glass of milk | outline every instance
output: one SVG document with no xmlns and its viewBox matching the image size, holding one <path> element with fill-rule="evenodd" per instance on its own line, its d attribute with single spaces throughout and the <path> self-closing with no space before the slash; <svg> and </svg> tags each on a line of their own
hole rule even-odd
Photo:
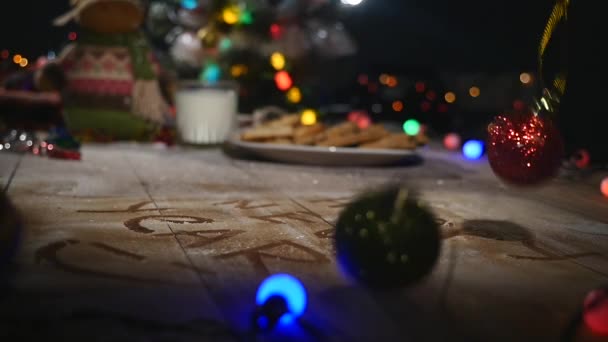
<svg viewBox="0 0 608 342">
<path fill-rule="evenodd" d="M 207 84 L 193 81 L 180 83 L 175 95 L 176 107 L 176 121 L 178 133 L 181 141 L 185 143 L 202 145 L 224 143 L 235 129 L 237 125 L 238 95 L 238 88 L 236 84 L 228 82 L 220 82 L 212 84 Z"/>
</svg>

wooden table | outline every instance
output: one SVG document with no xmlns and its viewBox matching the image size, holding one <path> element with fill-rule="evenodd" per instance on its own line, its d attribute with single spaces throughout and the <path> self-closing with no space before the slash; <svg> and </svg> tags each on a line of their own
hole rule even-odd
<svg viewBox="0 0 608 342">
<path fill-rule="evenodd" d="M 489 341 L 557 341 L 590 290 L 608 283 L 608 201 L 598 193 L 600 173 L 574 180 L 562 177 L 541 188 L 523 190 L 507 187 L 495 179 L 485 161 L 471 162 L 430 147 L 420 151 L 424 163 L 380 168 L 345 168 L 307 167 L 231 158 L 219 148 L 201 149 L 182 147 L 163 149 L 148 144 L 85 145 L 81 163 L 5 153 L 0 154 L 0 185 L 25 217 L 25 235 L 18 259 L 20 267 L 14 278 L 14 286 L 3 299 L 2 333 L 38 338 L 54 336 L 64 340 L 90 340 L 90 336 L 107 336 L 118 340 L 141 341 L 145 335 L 158 337 L 149 341 L 245 341 L 257 286 L 267 275 L 284 271 L 300 278 L 310 293 L 305 325 L 281 329 L 258 340 L 331 341 L 423 341 L 436 340 Z M 340 211 L 357 193 L 391 182 L 405 181 L 419 189 L 423 198 L 440 219 L 443 238 L 440 261 L 430 276 L 414 287 L 392 292 L 372 292 L 357 286 L 340 272 L 335 262 L 332 237 L 333 225 Z"/>
</svg>

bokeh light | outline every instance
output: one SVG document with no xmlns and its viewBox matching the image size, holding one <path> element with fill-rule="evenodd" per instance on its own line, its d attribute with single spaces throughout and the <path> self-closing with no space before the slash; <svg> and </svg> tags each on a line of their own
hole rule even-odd
<svg viewBox="0 0 608 342">
<path fill-rule="evenodd" d="M 231 49 L 232 47 L 232 42 L 229 37 L 224 37 L 220 40 L 219 45 L 219 49 L 221 52 L 225 52 Z"/>
<path fill-rule="evenodd" d="M 5 49 L 0 52 L 0 58 L 4 59 L 8 59 L 10 55 L 10 52 L 7 50 Z"/>
<path fill-rule="evenodd" d="M 357 111 L 353 111 L 349 113 L 347 117 L 348 121 L 355 123 L 360 129 L 365 129 L 369 127 L 372 123 L 372 121 L 369 115 L 366 111 L 358 110 Z"/>
<path fill-rule="evenodd" d="M 358 83 L 361 85 L 367 85 L 369 81 L 368 75 L 364 74 L 360 74 L 358 77 Z"/>
<path fill-rule="evenodd" d="M 387 81 L 386 85 L 391 88 L 393 88 L 397 87 L 398 83 L 398 81 L 396 77 L 392 76 L 390 76 Z"/>
<path fill-rule="evenodd" d="M 513 108 L 518 111 L 523 111 L 525 109 L 526 105 L 522 100 L 515 100 L 513 103 Z"/>
<path fill-rule="evenodd" d="M 358 117 L 355 123 L 359 129 L 366 129 L 370 127 L 372 123 L 372 121 L 368 114 L 364 114 Z"/>
<path fill-rule="evenodd" d="M 483 154 L 483 142 L 478 140 L 468 140 L 463 146 L 462 150 L 464 155 L 467 159 L 474 160 L 481 158 Z"/>
<path fill-rule="evenodd" d="M 251 12 L 246 10 L 242 12 L 240 16 L 239 21 L 241 24 L 248 25 L 253 23 L 253 16 Z"/>
<path fill-rule="evenodd" d="M 379 82 L 384 85 L 388 84 L 388 81 L 390 77 L 388 74 L 381 74 L 379 77 Z"/>
<path fill-rule="evenodd" d="M 469 89 L 469 95 L 474 98 L 480 96 L 480 89 L 478 87 L 474 86 Z"/>
<path fill-rule="evenodd" d="M 444 98 L 447 103 L 454 103 L 456 100 L 456 95 L 452 92 L 447 92 L 444 97 Z"/>
<path fill-rule="evenodd" d="M 378 103 L 374 104 L 373 104 L 371 108 L 373 113 L 378 114 L 379 114 L 383 111 L 383 107 L 382 104 Z"/>
<path fill-rule="evenodd" d="M 275 52 L 271 55 L 270 60 L 271 64 L 275 70 L 279 71 L 285 68 L 286 62 L 285 58 L 283 54 L 279 52 Z"/>
<path fill-rule="evenodd" d="M 276 23 L 275 23 L 270 26 L 270 32 L 273 39 L 275 39 L 275 40 L 280 38 L 282 34 L 282 29 L 280 25 Z"/>
<path fill-rule="evenodd" d="M 206 66 L 201 75 L 201 79 L 204 81 L 211 83 L 215 83 L 216 82 L 220 79 L 221 75 L 221 71 L 220 67 L 216 64 L 215 63 L 211 63 Z"/>
<path fill-rule="evenodd" d="M 36 64 L 36 68 L 40 68 L 45 66 L 48 62 L 48 59 L 44 56 L 40 56 L 36 61 L 35 66 Z"/>
<path fill-rule="evenodd" d="M 396 112 L 400 112 L 404 109 L 404 105 L 402 101 L 394 101 L 392 105 L 393 110 Z"/>
<path fill-rule="evenodd" d="M 519 78 L 521 83 L 526 84 L 527 84 L 531 83 L 532 79 L 532 77 L 529 73 L 523 72 L 525 73 L 521 73 Z"/>
<path fill-rule="evenodd" d="M 368 92 L 373 93 L 377 92 L 378 90 L 378 85 L 375 83 L 369 83 L 368 86 Z"/>
<path fill-rule="evenodd" d="M 288 72 L 284 71 L 280 71 L 275 74 L 275 81 L 276 85 L 279 90 L 286 91 L 290 89 L 293 85 L 293 81 L 291 77 Z"/>
<path fill-rule="evenodd" d="M 583 149 L 580 149 L 573 155 L 572 160 L 578 169 L 583 169 L 590 165 L 591 158 L 590 154 L 587 150 Z"/>
<path fill-rule="evenodd" d="M 232 77 L 237 78 L 243 76 L 247 74 L 248 70 L 247 66 L 243 64 L 235 64 L 237 65 L 233 65 L 230 70 L 231 74 Z"/>
<path fill-rule="evenodd" d="M 421 110 L 424 112 L 428 112 L 431 108 L 432 107 L 431 103 L 427 101 L 423 101 L 420 106 Z"/>
<path fill-rule="evenodd" d="M 461 145 L 461 140 L 460 136 L 456 133 L 448 133 L 444 138 L 443 143 L 445 148 L 451 151 L 454 151 L 459 149 Z"/>
<path fill-rule="evenodd" d="M 413 119 L 408 119 L 403 125 L 403 129 L 406 134 L 411 136 L 415 136 L 419 134 L 420 132 L 420 128 L 421 128 L 420 124 L 417 120 Z"/>
<path fill-rule="evenodd" d="M 239 20 L 240 16 L 240 8 L 237 6 L 232 5 L 234 6 L 229 6 L 225 8 L 222 12 L 222 18 L 224 22 L 230 25 L 236 24 Z"/>
<path fill-rule="evenodd" d="M 259 287 L 256 296 L 256 304 L 259 306 L 263 306 L 270 297 L 277 296 L 281 297 L 286 301 L 288 310 L 289 312 L 283 315 L 279 322 L 282 324 L 289 324 L 296 318 L 302 315 L 306 309 L 307 303 L 307 294 L 305 289 L 301 282 L 294 277 L 287 274 L 276 274 L 265 279 Z"/>
<path fill-rule="evenodd" d="M 29 62 L 27 58 L 22 58 L 19 63 L 20 66 L 23 67 L 23 68 L 28 66 Z"/>
<path fill-rule="evenodd" d="M 354 6 L 356 6 L 362 3 L 364 1 L 362 0 L 341 0 L 341 3 L 345 5 Z"/>
<path fill-rule="evenodd" d="M 300 89 L 297 87 L 293 87 L 287 92 L 286 96 L 289 102 L 296 104 L 302 101 L 302 94 Z"/>
<path fill-rule="evenodd" d="M 363 112 L 361 111 L 353 111 L 349 113 L 347 117 L 347 120 L 351 122 L 356 122 L 358 118 L 362 115 L 363 115 Z"/>
<path fill-rule="evenodd" d="M 607 177 L 603 179 L 600 186 L 601 193 L 606 197 L 608 197 L 608 177 Z"/>
<path fill-rule="evenodd" d="M 301 112 L 301 123 L 306 126 L 313 125 L 317 123 L 317 113 L 315 110 L 311 109 L 306 109 Z"/>
<path fill-rule="evenodd" d="M 196 0 L 182 0 L 181 2 L 181 6 L 186 9 L 191 10 L 196 9 L 194 8 L 198 7 L 198 1 Z"/>
<path fill-rule="evenodd" d="M 415 89 L 417 93 L 423 93 L 425 91 L 426 87 L 425 83 L 421 81 L 419 81 L 415 83 Z"/>
<path fill-rule="evenodd" d="M 21 61 L 23 57 L 19 54 L 15 54 L 17 55 L 13 56 L 13 61 L 15 64 L 19 64 Z"/>
<path fill-rule="evenodd" d="M 71 41 L 73 41 L 77 40 L 78 36 L 79 35 L 75 32 L 70 32 L 68 35 L 68 39 Z"/>
</svg>

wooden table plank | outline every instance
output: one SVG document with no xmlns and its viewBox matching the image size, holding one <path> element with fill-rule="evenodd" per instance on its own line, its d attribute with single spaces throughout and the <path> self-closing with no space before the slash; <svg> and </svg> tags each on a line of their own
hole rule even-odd
<svg viewBox="0 0 608 342">
<path fill-rule="evenodd" d="M 10 183 L 16 172 L 23 155 L 5 152 L 0 155 L 0 188 L 4 193 L 8 190 Z"/>
<path fill-rule="evenodd" d="M 175 321 L 207 316 L 233 330 L 246 332 L 257 285 L 268 274 L 285 271 L 301 278 L 310 292 L 310 306 L 305 317 L 326 340 L 506 340 L 555 340 L 588 290 L 606 283 L 608 271 L 608 231 L 602 199 L 588 195 L 593 191 L 589 185 L 557 180 L 543 187 L 526 191 L 503 185 L 493 176 L 484 161 L 468 162 L 457 156 L 430 149 L 423 150 L 423 164 L 380 168 L 324 168 L 230 159 L 219 150 L 183 148 L 160 149 L 147 145 L 115 144 L 107 146 L 86 145 L 82 163 L 25 157 L 8 193 L 26 216 L 28 233 L 20 259 L 25 267 L 16 281 L 22 292 L 74 293 L 73 307 L 82 307 L 78 301 L 95 307 L 124 309 L 125 303 L 140 306 L 129 313 Z M 361 289 L 342 274 L 334 259 L 332 227 L 345 204 L 360 192 L 394 182 L 404 182 L 415 188 L 438 217 L 444 239 L 439 264 L 419 285 L 398 291 L 376 293 Z M 283 331 L 273 340 L 319 341 L 308 331 Z M 67 270 L 58 261 L 95 271 L 93 276 Z M 51 312 L 66 301 L 46 299 L 40 305 Z M 136 277 L 141 281 L 102 278 L 99 273 Z M 17 307 L 25 295 L 12 303 Z"/>
<path fill-rule="evenodd" d="M 165 209 L 155 207 L 121 150 L 86 146 L 83 152 L 84 160 L 80 162 L 57 160 L 25 156 L 22 162 L 23 171 L 17 174 L 8 193 L 25 220 L 25 237 L 19 256 L 20 272 L 15 280 L 18 288 L 26 293 L 49 293 L 49 297 L 42 300 L 38 297 L 26 302 L 31 305 L 20 306 L 21 311 L 41 307 L 52 316 L 57 310 L 50 310 L 59 303 L 51 294 L 59 295 L 61 311 L 79 310 L 85 308 L 130 314 L 145 318 L 172 321 L 204 317 L 220 320 L 217 309 L 201 285 L 196 267 L 189 262 L 187 256 L 173 237 L 169 237 L 170 230 L 166 222 L 158 219 Z"/>
<path fill-rule="evenodd" d="M 319 212 L 330 223 L 334 222 L 344 201 L 365 187 L 366 181 L 375 186 L 392 181 L 409 180 L 444 223 L 443 230 L 447 238 L 444 246 L 459 246 L 451 257 L 442 256 L 439 265 L 428 279 L 415 289 L 404 292 L 425 294 L 414 297 L 412 302 L 422 307 L 427 307 L 442 295 L 442 286 L 449 276 L 450 264 L 456 262 L 456 274 L 451 281 L 445 310 L 435 306 L 431 310 L 434 314 L 450 318 L 455 330 L 477 320 L 484 323 L 484 329 L 464 329 L 463 336 L 473 336 L 482 340 L 503 338 L 512 340 L 524 331 L 531 337 L 543 339 L 555 339 L 560 327 L 565 326 L 570 314 L 576 311 L 585 292 L 604 283 L 606 279 L 608 240 L 589 236 L 582 236 L 571 229 L 577 228 L 593 234 L 608 233 L 608 225 L 582 217 L 574 211 L 566 212 L 553 205 L 531 200 L 496 180 L 483 165 L 465 164 L 458 158 L 435 159 L 431 157 L 422 165 L 410 168 L 384 169 L 373 168 L 349 170 L 327 168 L 299 173 L 299 167 L 239 163 L 242 167 L 259 176 L 260 183 L 273 184 L 289 197 L 304 207 Z M 336 201 L 310 202 L 307 195 L 346 189 L 335 195 Z M 404 316 L 403 310 L 399 310 L 399 301 L 388 300 L 381 305 L 397 319 Z M 520 306 L 508 303 L 537 303 L 537 310 L 545 314 L 543 322 L 535 322 L 536 312 L 526 311 Z M 477 310 L 473 303 L 489 303 L 500 299 L 504 304 Z M 495 279 L 505 277 L 511 286 L 503 286 Z M 547 287 L 555 286 L 552 278 L 560 283 L 556 291 L 546 291 Z M 496 325 L 503 320 L 509 320 L 511 325 Z M 364 175 L 349 180 L 348 174 Z M 460 289 L 464 284 L 476 290 Z"/>
<path fill-rule="evenodd" d="M 333 242 L 327 233 L 333 229 L 320 212 L 306 208 L 276 190 L 282 186 L 268 168 L 258 169 L 261 175 L 277 182 L 260 182 L 258 175 L 233 166 L 233 162 L 215 151 L 199 151 L 194 155 L 189 151 L 183 151 L 178 156 L 159 152 L 167 164 L 180 166 L 173 168 L 150 168 L 147 158 L 134 155 L 129 158 L 141 175 L 159 205 L 178 209 L 179 214 L 187 216 L 203 216 L 213 220 L 206 232 L 211 239 L 195 235 L 196 231 L 185 225 L 170 223 L 192 260 L 202 269 L 215 270 L 213 274 L 202 274 L 209 290 L 234 326 L 241 330 L 247 329 L 257 286 L 269 274 L 287 272 L 300 278 L 306 285 L 310 293 L 310 309 L 305 318 L 328 336 L 333 336 L 338 340 L 367 340 L 375 338 L 394 341 L 406 331 L 392 322 L 378 303 L 365 291 L 354 288 L 339 273 L 333 257 Z M 330 188 L 332 196 L 344 191 L 334 182 Z M 306 334 L 291 334 L 290 339 L 311 340 Z M 366 327 L 362 329 L 352 329 L 353 322 Z M 315 204 L 318 195 L 309 199 Z M 254 169 L 262 165 L 251 164 Z M 303 178 L 315 176 L 301 174 Z M 300 180 L 294 184 L 307 184 Z M 345 182 L 343 186 L 349 186 L 352 182 Z M 354 306 L 356 311 L 348 310 Z"/>
<path fill-rule="evenodd" d="M 352 320 L 348 320 L 349 313 L 342 310 L 342 317 L 333 314 L 322 296 L 333 288 L 346 285 L 336 270 L 328 237 L 317 236 L 333 228 L 314 212 L 307 210 L 288 198 L 277 193 L 253 176 L 233 166 L 231 161 L 216 151 L 199 151 L 194 155 L 189 151 L 184 151 L 178 156 L 157 152 L 169 164 L 179 165 L 179 168 L 148 168 L 150 155 L 130 158 L 146 183 L 157 203 L 170 207 L 179 208 L 179 213 L 188 216 L 204 216 L 214 220 L 206 231 L 209 235 L 197 232 L 188 226 L 170 223 L 180 235 L 179 239 L 195 264 L 201 268 L 216 271 L 211 274 L 203 274 L 207 286 L 214 298 L 234 327 L 244 331 L 248 329 L 257 286 L 269 274 L 285 272 L 298 276 L 307 286 L 312 295 L 308 319 L 326 333 L 331 334 L 338 340 L 350 340 L 354 337 L 371 336 L 366 334 L 394 339 L 398 336 L 391 322 L 382 318 L 384 314 L 381 308 L 366 295 L 348 303 L 365 309 L 357 313 L 359 321 L 365 318 L 368 325 L 375 323 L 380 329 L 352 329 Z M 306 333 L 291 334 L 289 339 L 310 340 Z M 368 318 L 368 312 L 376 312 L 373 319 Z"/>
</svg>

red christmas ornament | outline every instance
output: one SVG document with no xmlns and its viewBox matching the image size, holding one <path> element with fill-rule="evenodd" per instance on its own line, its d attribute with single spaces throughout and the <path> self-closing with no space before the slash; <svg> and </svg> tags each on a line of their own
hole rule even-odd
<svg viewBox="0 0 608 342">
<path fill-rule="evenodd" d="M 488 127 L 488 159 L 495 174 L 505 181 L 517 185 L 531 185 L 540 183 L 556 175 L 560 166 L 564 148 L 560 133 L 550 120 L 531 113 L 515 113 L 510 116 L 498 115 Z"/>
<path fill-rule="evenodd" d="M 599 289 L 591 292 L 587 295 L 584 301 L 584 312 L 583 316 L 585 324 L 593 333 L 602 336 L 608 336 L 608 290 L 604 289 Z"/>
</svg>

